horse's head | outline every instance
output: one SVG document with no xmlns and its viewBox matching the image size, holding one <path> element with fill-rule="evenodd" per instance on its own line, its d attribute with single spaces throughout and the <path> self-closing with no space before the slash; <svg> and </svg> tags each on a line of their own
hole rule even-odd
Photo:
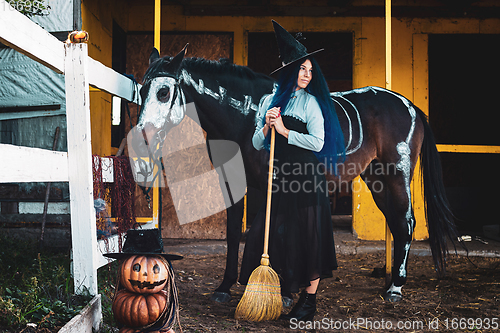
<svg viewBox="0 0 500 333">
<path fill-rule="evenodd" d="M 186 108 L 184 94 L 180 86 L 179 77 L 181 64 L 186 52 L 187 44 L 183 50 L 174 57 L 168 57 L 160 58 L 158 50 L 154 48 L 149 59 L 149 66 L 145 74 L 142 87 L 140 91 L 142 102 L 140 111 L 140 115 L 137 126 L 138 130 L 144 130 L 149 138 L 161 139 L 168 131 L 171 127 L 180 123 L 184 116 Z"/>
<path fill-rule="evenodd" d="M 142 101 L 138 123 L 127 135 L 127 140 L 129 147 L 129 154 L 136 181 L 145 186 L 152 185 L 157 174 L 154 170 L 154 164 L 160 166 L 161 162 L 163 143 L 170 128 L 179 124 L 184 117 L 186 108 L 184 94 L 180 87 L 179 76 L 181 64 L 186 52 L 187 44 L 182 51 L 174 57 L 168 57 L 160 58 L 158 50 L 154 49 L 150 56 L 148 68 L 144 76 L 143 85 L 140 91 Z"/>
</svg>

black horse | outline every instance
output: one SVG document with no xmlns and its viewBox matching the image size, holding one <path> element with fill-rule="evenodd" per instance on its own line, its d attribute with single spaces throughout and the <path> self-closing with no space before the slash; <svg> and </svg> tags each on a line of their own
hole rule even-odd
<svg viewBox="0 0 500 333">
<path fill-rule="evenodd" d="M 443 186 L 440 160 L 433 136 L 424 113 L 404 97 L 394 92 L 377 87 L 366 87 L 350 91 L 331 93 L 345 138 L 346 146 L 346 158 L 343 164 L 338 165 L 336 176 L 328 174 L 327 179 L 331 187 L 339 186 L 360 175 L 371 190 L 375 202 L 385 216 L 394 240 L 394 263 L 392 271 L 392 282 L 385 294 L 386 300 L 395 301 L 402 299 L 401 288 L 407 280 L 407 261 L 415 225 L 411 196 L 410 185 L 417 160 L 420 155 L 426 203 L 426 212 L 430 244 L 436 269 L 439 275 L 444 275 L 447 250 L 446 237 L 455 237 L 456 231 Z M 137 127 L 145 133 L 155 146 L 169 129 L 179 123 L 185 115 L 185 105 L 190 102 L 195 104 L 201 127 L 207 132 L 207 140 L 230 140 L 236 142 L 240 147 L 244 162 L 247 185 L 259 189 L 266 190 L 267 168 L 269 154 L 266 150 L 258 151 L 253 148 L 251 139 L 255 129 L 255 117 L 260 100 L 275 89 L 275 81 L 270 77 L 256 73 L 248 68 L 222 61 L 216 62 L 198 58 L 184 58 L 185 49 L 175 56 L 161 58 L 155 49 L 151 55 L 149 67 L 145 75 L 141 94 L 143 102 Z M 223 281 L 211 298 L 222 302 L 230 300 L 230 288 L 238 279 L 238 255 L 243 209 L 243 199 L 227 209 L 227 262 Z"/>
</svg>

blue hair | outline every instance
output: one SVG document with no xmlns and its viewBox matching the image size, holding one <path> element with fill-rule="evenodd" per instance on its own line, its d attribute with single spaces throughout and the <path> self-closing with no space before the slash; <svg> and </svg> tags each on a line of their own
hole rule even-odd
<svg viewBox="0 0 500 333">
<path fill-rule="evenodd" d="M 270 105 L 270 108 L 275 107 L 279 107 L 284 111 L 297 85 L 297 79 L 301 64 L 307 59 L 311 61 L 313 72 L 312 78 L 305 90 L 315 97 L 321 109 L 324 120 L 325 135 L 323 149 L 319 152 L 314 152 L 322 164 L 323 162 L 329 171 L 336 174 L 336 163 L 345 161 L 345 152 L 344 137 L 326 81 L 316 60 L 311 56 L 283 68 L 278 79 L 278 86 Z M 266 139 L 266 144 L 270 140 L 269 135 Z M 265 116 L 263 121 L 265 124 Z"/>
</svg>

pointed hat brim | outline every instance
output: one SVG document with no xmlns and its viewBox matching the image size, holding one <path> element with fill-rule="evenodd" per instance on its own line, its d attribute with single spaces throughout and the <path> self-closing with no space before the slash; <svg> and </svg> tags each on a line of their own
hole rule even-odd
<svg viewBox="0 0 500 333">
<path fill-rule="evenodd" d="M 274 30 L 280 54 L 280 58 L 282 61 L 282 66 L 269 74 L 272 75 L 278 72 L 284 68 L 290 65 L 294 64 L 307 58 L 308 57 L 324 50 L 325 49 L 321 49 L 311 52 L 307 52 L 307 48 L 296 39 L 285 29 L 275 21 L 272 20 Z"/>
<path fill-rule="evenodd" d="M 325 49 L 321 49 L 314 51 L 303 56 L 295 60 L 285 64 L 284 62 L 283 65 L 269 74 L 269 75 L 273 75 L 288 66 L 304 60 L 310 56 L 320 52 L 324 50 Z"/>
</svg>

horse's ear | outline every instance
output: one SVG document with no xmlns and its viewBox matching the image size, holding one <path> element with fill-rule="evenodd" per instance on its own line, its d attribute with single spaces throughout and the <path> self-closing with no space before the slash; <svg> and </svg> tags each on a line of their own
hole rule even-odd
<svg viewBox="0 0 500 333">
<path fill-rule="evenodd" d="M 155 61 L 160 58 L 160 55 L 158 50 L 154 47 L 153 48 L 149 58 L 149 64 L 151 64 Z"/>
<path fill-rule="evenodd" d="M 170 71 L 174 72 L 178 72 L 179 69 L 182 61 L 187 51 L 187 46 L 190 44 L 186 44 L 184 48 L 172 59 L 169 65 L 169 67 Z"/>
</svg>

